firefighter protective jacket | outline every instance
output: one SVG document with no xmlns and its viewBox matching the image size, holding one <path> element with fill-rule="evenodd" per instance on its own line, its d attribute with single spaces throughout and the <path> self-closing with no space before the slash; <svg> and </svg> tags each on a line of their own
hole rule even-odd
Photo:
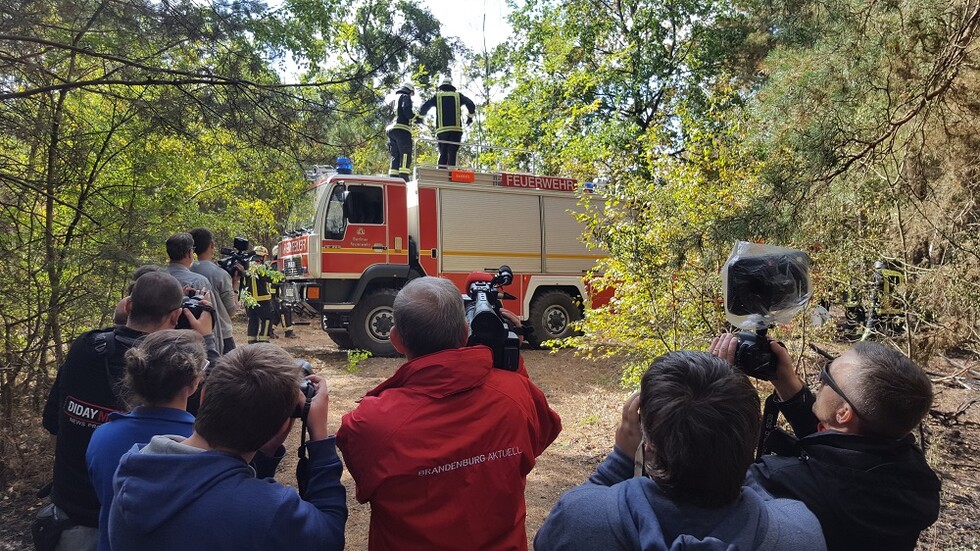
<svg viewBox="0 0 980 551">
<path fill-rule="evenodd" d="M 421 118 L 413 111 L 412 98 L 408 93 L 401 90 L 397 92 L 395 119 L 386 129 L 390 131 L 396 129 L 412 132 L 412 125 L 418 122 Z"/>
<path fill-rule="evenodd" d="M 471 117 L 475 112 L 475 104 L 471 99 L 460 93 L 451 85 L 439 86 L 437 93 L 423 104 L 420 109 L 421 116 L 425 116 L 429 109 L 436 106 L 437 125 L 436 134 L 447 132 L 463 132 L 461 111 L 462 105 L 466 107 Z"/>
<path fill-rule="evenodd" d="M 561 419 L 549 406 L 543 393 L 528 379 L 522 363 L 517 373 L 493 368 L 491 350 L 483 345 L 442 351 L 413 359 L 364 397 L 357 408 L 344 416 L 336 440 L 356 484 L 356 500 L 371 503 L 369 549 L 429 550 L 434 549 L 526 549 L 524 480 L 539 456 L 561 431 Z"/>
</svg>

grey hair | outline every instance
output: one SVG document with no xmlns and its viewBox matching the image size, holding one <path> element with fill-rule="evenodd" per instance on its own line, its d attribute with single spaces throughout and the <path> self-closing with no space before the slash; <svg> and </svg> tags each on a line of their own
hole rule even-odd
<svg viewBox="0 0 980 551">
<path fill-rule="evenodd" d="M 444 350 L 458 348 L 467 335 L 467 327 L 462 297 L 460 292 L 450 280 L 433 277 L 422 277 L 411 281 L 399 292 L 394 301 L 394 323 L 404 345 L 413 356 L 420 356 Z"/>
</svg>

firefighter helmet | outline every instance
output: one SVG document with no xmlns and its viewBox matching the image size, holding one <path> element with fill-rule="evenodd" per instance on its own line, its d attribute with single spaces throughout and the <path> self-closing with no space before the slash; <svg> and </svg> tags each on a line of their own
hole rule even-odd
<svg viewBox="0 0 980 551">
<path fill-rule="evenodd" d="M 268 251 L 265 247 L 261 245 L 256 245 L 253 250 L 253 254 L 257 256 L 263 256 L 263 257 L 268 255 Z"/>
<path fill-rule="evenodd" d="M 440 83 L 440 86 L 452 86 L 453 84 L 452 78 L 451 75 L 444 75 Z"/>
<path fill-rule="evenodd" d="M 399 92 L 403 91 L 409 93 L 414 93 L 415 89 L 414 85 L 410 82 L 406 80 L 400 87 L 397 91 Z"/>
</svg>

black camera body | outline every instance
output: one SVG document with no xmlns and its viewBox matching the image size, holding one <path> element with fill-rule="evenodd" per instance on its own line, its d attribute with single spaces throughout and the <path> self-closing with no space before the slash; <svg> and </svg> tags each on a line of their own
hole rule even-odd
<svg viewBox="0 0 980 551">
<path fill-rule="evenodd" d="M 201 295 L 196 295 L 192 296 L 186 296 L 183 298 L 181 308 L 186 309 L 197 319 L 200 319 L 202 312 L 208 312 L 212 314 L 211 323 L 213 328 L 216 318 L 216 312 L 214 308 L 201 302 L 205 298 Z M 191 329 L 190 324 L 183 313 L 178 319 L 175 329 Z"/>
<path fill-rule="evenodd" d="M 298 404 L 292 415 L 293 418 L 300 419 L 305 423 L 308 417 L 309 412 L 312 400 L 317 393 L 317 389 L 314 384 L 309 381 L 305 377 L 312 374 L 312 367 L 309 361 L 300 359 L 295 360 L 297 365 L 302 370 L 304 378 L 299 387 L 305 397 L 305 405 L 301 407 Z"/>
<path fill-rule="evenodd" d="M 738 343 L 735 354 L 734 365 L 747 375 L 764 380 L 776 380 L 776 361 L 767 337 L 767 329 L 762 329 L 755 332 L 740 332 L 737 337 Z"/>
<path fill-rule="evenodd" d="M 784 323 L 803 307 L 810 297 L 809 259 L 806 253 L 797 250 L 740 243 L 722 271 L 726 289 L 725 302 L 729 321 L 742 328 L 756 330 L 739 333 L 734 366 L 750 376 L 765 380 L 775 380 L 777 364 L 767 334 L 769 328 L 778 322 Z M 753 251 L 757 247 L 761 252 Z"/>
<path fill-rule="evenodd" d="M 499 268 L 498 272 L 489 279 L 473 280 L 473 275 L 468 283 L 467 293 L 464 297 L 466 318 L 469 328 L 469 336 L 466 346 L 487 345 L 493 352 L 494 367 L 515 372 L 519 367 L 520 340 L 515 329 L 508 320 L 500 314 L 501 299 L 515 299 L 514 295 L 501 291 L 500 287 L 510 284 L 513 280 L 513 274 L 510 268 L 505 265 Z"/>
<path fill-rule="evenodd" d="M 254 253 L 248 250 L 250 245 L 249 240 L 243 237 L 235 237 L 233 241 L 233 248 L 221 247 L 220 252 L 222 258 L 217 261 L 218 265 L 227 272 L 234 277 L 238 269 L 235 264 L 240 264 L 246 271 L 250 263 L 254 258 Z"/>
</svg>

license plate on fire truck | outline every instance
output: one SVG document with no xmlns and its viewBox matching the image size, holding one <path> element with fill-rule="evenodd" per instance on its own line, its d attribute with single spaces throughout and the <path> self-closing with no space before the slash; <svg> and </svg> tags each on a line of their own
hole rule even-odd
<svg viewBox="0 0 980 551">
<path fill-rule="evenodd" d="M 295 284 L 286 286 L 283 290 L 283 298 L 288 301 L 297 301 L 298 297 L 298 290 Z"/>
</svg>

